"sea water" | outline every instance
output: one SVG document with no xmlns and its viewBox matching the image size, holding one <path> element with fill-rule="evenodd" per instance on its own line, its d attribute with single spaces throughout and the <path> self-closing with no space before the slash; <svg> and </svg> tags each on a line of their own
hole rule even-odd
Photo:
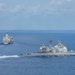
<svg viewBox="0 0 75 75">
<path fill-rule="evenodd" d="M 2 32 L 1 30 L 0 35 L 0 75 L 75 75 L 75 56 L 70 56 L 54 57 L 19 57 L 18 55 L 22 54 L 20 53 L 25 53 L 38 52 L 41 45 L 44 44 L 48 46 L 49 46 L 49 43 L 50 37 L 54 39 L 53 40 L 52 46 L 56 45 L 59 42 L 57 41 L 61 41 L 61 43 L 65 45 L 68 49 L 68 51 L 73 50 L 75 51 L 75 33 L 51 33 L 53 32 L 49 33 L 45 32 L 44 33 L 36 32 L 38 33 L 33 32 L 35 33 L 27 32 L 29 33 L 25 32 L 26 33 L 22 32 L 12 32 L 14 31 L 10 32 L 9 30 L 9 34 L 11 37 L 12 35 L 14 40 L 13 44 L 5 45 L 3 45 L 2 41 L 2 37 L 5 36 L 5 32 Z"/>
</svg>

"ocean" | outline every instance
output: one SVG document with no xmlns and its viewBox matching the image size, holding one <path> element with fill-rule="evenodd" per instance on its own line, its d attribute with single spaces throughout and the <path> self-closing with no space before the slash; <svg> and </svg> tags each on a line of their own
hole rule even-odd
<svg viewBox="0 0 75 75">
<path fill-rule="evenodd" d="M 60 42 L 61 40 L 61 43 L 65 45 L 68 49 L 68 51 L 73 50 L 75 51 L 75 33 L 71 32 L 72 33 L 68 32 L 49 32 L 51 31 L 47 32 L 43 31 L 45 32 L 36 31 L 38 32 L 32 31 L 33 32 L 24 31 L 26 32 L 22 31 L 8 31 L 8 32 L 11 37 L 12 35 L 14 40 L 13 44 L 5 45 L 2 44 L 2 37 L 5 36 L 6 32 L 7 31 L 0 31 L 0 75 L 75 75 L 75 56 L 68 56 L 52 57 L 19 57 L 18 55 L 22 54 L 20 53 L 25 53 L 38 52 L 41 45 L 43 44 L 49 46 L 49 41 L 51 36 L 53 39 L 53 44 L 52 44 L 53 46 L 57 44 L 59 40 Z"/>
</svg>

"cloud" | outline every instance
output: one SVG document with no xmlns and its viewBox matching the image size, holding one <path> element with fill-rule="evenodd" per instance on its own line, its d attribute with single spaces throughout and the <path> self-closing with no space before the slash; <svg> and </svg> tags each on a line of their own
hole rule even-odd
<svg viewBox="0 0 75 75">
<path fill-rule="evenodd" d="M 23 10 L 25 10 L 23 12 L 25 12 L 25 14 L 31 15 L 31 14 L 42 14 L 42 13 L 45 13 L 46 14 L 48 13 L 48 14 L 62 14 L 62 13 L 66 13 L 66 14 L 69 13 L 69 14 L 72 14 L 75 13 L 75 1 L 74 0 L 50 0 L 50 1 L 47 1 L 47 3 L 44 3 L 44 4 L 39 4 L 38 2 L 37 5 L 28 6 L 27 7 L 24 5 L 24 7 Z M 22 9 L 22 8 L 21 8 Z M 22 10 L 21 11 L 22 11 Z"/>
<path fill-rule="evenodd" d="M 40 5 L 36 6 L 27 7 L 26 11 L 27 13 L 31 13 L 35 14 L 39 12 L 40 10 Z"/>
<path fill-rule="evenodd" d="M 10 13 L 15 13 L 19 12 L 23 9 L 22 5 L 17 5 L 14 7 L 10 7 L 9 10 Z"/>
<path fill-rule="evenodd" d="M 5 4 L 6 3 L 0 3 L 0 11 L 4 10 Z"/>
<path fill-rule="evenodd" d="M 75 1 L 73 0 L 51 0 L 46 7 L 48 15 L 49 14 L 56 14 L 67 13 L 72 14 L 70 13 L 75 13 Z"/>
<path fill-rule="evenodd" d="M 4 3 L 0 3 L 0 11 L 6 10 L 4 12 L 6 11 L 7 13 L 9 12 L 9 13 L 14 14 L 14 13 L 19 13 L 23 15 L 42 14 L 42 13 L 45 13 L 45 14 L 62 14 L 62 13 L 66 13 L 66 14 L 69 13 L 69 14 L 72 14 L 75 13 L 75 0 L 50 0 L 50 1 L 47 0 L 47 2 L 42 4 L 42 3 L 37 2 L 36 5 L 33 5 L 32 3 L 30 5 L 26 5 L 24 3 L 22 3 L 21 4 L 20 3 L 15 5 L 8 5 Z M 5 7 L 6 6 L 6 7 Z M 21 13 L 20 12 L 21 12 Z"/>
<path fill-rule="evenodd" d="M 29 15 L 34 14 L 40 13 L 38 12 L 41 11 L 40 7 L 41 9 L 40 5 L 31 6 L 19 5 L 21 4 L 17 5 L 13 6 L 15 7 L 11 7 L 8 9 L 8 13 L 9 12 L 12 14 L 22 12 L 20 14 L 25 15 L 29 14 L 27 15 L 31 14 Z"/>
</svg>

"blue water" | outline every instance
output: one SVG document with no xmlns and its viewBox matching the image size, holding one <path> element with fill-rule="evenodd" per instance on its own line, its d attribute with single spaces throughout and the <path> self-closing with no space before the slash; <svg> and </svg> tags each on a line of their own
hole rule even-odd
<svg viewBox="0 0 75 75">
<path fill-rule="evenodd" d="M 9 45 L 3 45 L 2 42 L 2 38 L 5 34 L 5 32 L 0 32 L 0 75 L 75 75 L 75 56 L 70 56 L 66 57 L 68 56 L 60 57 L 27 57 L 21 58 L 16 55 L 18 55 L 22 53 L 26 53 L 35 52 L 39 51 L 39 48 L 42 44 L 49 45 L 49 40 L 51 36 L 53 39 L 53 46 L 59 42 L 57 41 L 60 41 L 69 48 L 67 49 L 70 50 L 75 50 L 75 33 L 24 33 L 20 32 L 22 33 L 18 32 L 19 33 L 9 32 L 10 37 L 11 36 L 13 36 L 14 40 L 14 43 Z"/>
</svg>

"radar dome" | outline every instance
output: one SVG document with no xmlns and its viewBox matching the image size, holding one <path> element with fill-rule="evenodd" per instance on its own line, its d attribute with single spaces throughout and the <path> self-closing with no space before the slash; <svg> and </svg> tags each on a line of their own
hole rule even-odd
<svg viewBox="0 0 75 75">
<path fill-rule="evenodd" d="M 67 47 L 61 44 L 61 42 L 58 43 L 58 44 L 54 46 L 54 47 L 57 53 L 58 52 L 67 52 Z"/>
<path fill-rule="evenodd" d="M 49 52 L 49 47 L 44 45 L 40 47 L 40 51 L 43 52 Z"/>
</svg>

